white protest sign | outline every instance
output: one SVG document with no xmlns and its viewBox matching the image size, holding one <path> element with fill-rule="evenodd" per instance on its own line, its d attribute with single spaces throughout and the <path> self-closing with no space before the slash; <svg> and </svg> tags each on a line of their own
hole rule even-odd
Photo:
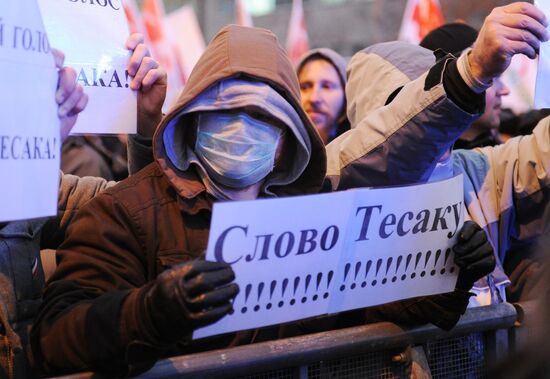
<svg viewBox="0 0 550 379">
<path fill-rule="evenodd" d="M 0 1 L 0 71 L 2 75 L 2 84 L 0 89 L 0 170 L 3 179 L 0 200 L 0 221 L 7 221 L 53 215 L 57 212 L 57 202 L 59 179 L 60 138 L 59 131 L 60 127 L 55 99 L 58 76 L 40 15 L 36 0 Z"/>
<path fill-rule="evenodd" d="M 76 124 L 72 131 L 73 134 L 92 133 L 102 134 L 115 133 L 136 133 L 137 109 L 136 93 L 129 88 L 130 81 L 126 69 L 130 53 L 124 46 L 129 34 L 126 17 L 120 0 L 38 0 L 51 46 L 65 53 L 65 64 L 75 69 L 78 75 L 77 80 L 84 88 L 89 97 L 88 107 L 80 114 Z"/>
<path fill-rule="evenodd" d="M 391 302 L 402 299 L 452 291 L 455 286 L 458 270 L 454 265 L 452 250 L 458 232 L 462 228 L 464 211 L 462 175 L 449 180 L 421 185 L 379 189 L 361 189 L 329 194 L 281 199 L 215 203 L 206 260 L 227 262 L 232 265 L 241 290 L 234 302 L 234 312 L 213 325 L 197 330 L 192 337 L 200 338 L 223 333 L 282 323 L 305 318 Z"/>
<path fill-rule="evenodd" d="M 550 108 L 550 42 L 543 42 L 540 46 L 538 63 L 537 80 L 536 78 L 535 93 L 534 108 Z M 539 0 L 534 3 L 540 10 L 544 12 L 548 19 L 550 17 L 550 0 L 541 1 Z"/>
</svg>

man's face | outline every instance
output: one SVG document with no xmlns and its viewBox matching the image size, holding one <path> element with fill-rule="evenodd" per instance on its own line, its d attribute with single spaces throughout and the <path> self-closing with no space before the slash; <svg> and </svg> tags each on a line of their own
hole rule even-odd
<svg viewBox="0 0 550 379">
<path fill-rule="evenodd" d="M 250 200 L 258 197 L 263 183 L 273 170 L 284 172 L 293 159 L 293 155 L 289 148 L 288 134 L 292 133 L 285 124 L 268 113 L 254 108 L 245 109 L 240 108 L 232 110 L 225 110 L 217 112 L 197 112 L 194 119 L 197 124 L 193 138 L 189 137 L 193 142 L 194 150 L 210 178 L 221 189 L 226 197 L 233 200 Z"/>
<path fill-rule="evenodd" d="M 500 78 L 494 80 L 493 84 L 486 92 L 486 106 L 485 111 L 475 123 L 475 126 L 481 129 L 488 130 L 498 128 L 500 123 L 501 101 L 502 96 L 507 96 L 510 92 L 507 86 L 502 82 Z"/>
<path fill-rule="evenodd" d="M 343 110 L 345 99 L 345 94 L 338 73 L 332 64 L 323 59 L 316 59 L 306 63 L 302 68 L 299 74 L 300 87 L 303 107 L 319 132 L 325 145 L 336 126 L 337 121 Z"/>
</svg>

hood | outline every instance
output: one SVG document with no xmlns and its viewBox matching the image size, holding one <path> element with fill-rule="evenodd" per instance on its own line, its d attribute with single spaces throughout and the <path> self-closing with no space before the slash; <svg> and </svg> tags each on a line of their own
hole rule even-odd
<svg viewBox="0 0 550 379">
<path fill-rule="evenodd" d="M 345 88 L 346 82 L 346 69 L 347 63 L 345 59 L 339 54 L 335 51 L 331 49 L 327 48 L 319 48 L 310 50 L 303 55 L 298 62 L 296 66 L 296 71 L 299 77 L 300 72 L 305 64 L 310 60 L 316 58 L 321 58 L 329 62 L 336 70 L 340 78 L 343 88 Z"/>
<path fill-rule="evenodd" d="M 326 48 L 316 48 L 308 51 L 302 56 L 296 65 L 296 72 L 298 76 L 306 63 L 311 60 L 316 59 L 322 59 L 330 63 L 336 70 L 339 76 L 343 88 L 345 88 L 347 81 L 346 74 L 347 62 L 345 58 L 332 49 Z M 349 124 L 346 113 L 347 106 L 345 102 L 342 113 L 338 118 L 338 128 L 335 135 L 332 139 L 349 130 Z"/>
<path fill-rule="evenodd" d="M 181 137 L 176 142 L 183 145 L 193 146 L 190 139 L 194 137 L 196 127 L 191 112 L 198 110 L 196 104 L 201 103 L 223 90 L 222 82 L 246 82 L 267 84 L 271 88 L 291 107 L 298 121 L 295 129 L 291 127 L 293 142 L 288 145 L 295 150 L 298 145 L 307 146 L 309 159 L 292 182 L 271 180 L 268 194 L 279 196 L 300 195 L 318 193 L 322 185 L 326 169 L 326 156 L 323 144 L 313 125 L 303 110 L 301 104 L 298 80 L 286 53 L 273 33 L 267 30 L 230 25 L 223 28 L 213 39 L 195 66 L 183 91 L 168 113 L 161 122 L 154 136 L 153 144 L 155 159 L 172 185 L 181 197 L 190 198 L 197 195 L 189 191 L 188 181 L 198 179 L 201 175 L 200 166 L 191 164 L 183 167 L 172 160 L 167 152 L 173 148 L 165 145 L 166 133 Z M 243 106 L 242 102 L 235 102 L 234 108 L 222 99 L 224 109 L 237 109 Z M 265 102 L 265 98 L 250 99 L 249 104 L 261 104 Z M 303 156 L 296 150 L 282 152 L 297 157 Z M 260 92 L 254 89 L 251 96 L 255 96 Z M 211 106 L 216 104 L 210 101 Z"/>
<path fill-rule="evenodd" d="M 368 113 L 385 105 L 389 97 L 401 87 L 425 73 L 435 64 L 435 57 L 433 52 L 419 46 L 400 41 L 375 44 L 355 54 L 349 63 L 347 71 L 348 81 L 346 88 L 347 108 L 347 115 L 352 128 L 360 122 Z"/>
</svg>

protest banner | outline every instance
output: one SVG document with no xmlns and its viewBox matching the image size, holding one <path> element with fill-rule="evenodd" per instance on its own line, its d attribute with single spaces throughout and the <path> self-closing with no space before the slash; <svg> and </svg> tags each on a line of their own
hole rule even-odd
<svg viewBox="0 0 550 379">
<path fill-rule="evenodd" d="M 538 67 L 535 90 L 534 108 L 550 108 L 550 42 L 542 42 L 540 46 L 538 62 Z M 535 5 L 542 11 L 544 12 L 547 17 L 550 17 L 550 1 L 542 1 L 535 1 Z"/>
<path fill-rule="evenodd" d="M 386 303 L 402 299 L 452 291 L 456 283 L 458 269 L 454 264 L 452 249 L 463 223 L 464 212 L 462 175 L 449 180 L 414 186 L 374 189 L 359 189 L 329 194 L 279 199 L 215 203 L 206 259 L 232 264 L 240 291 L 234 302 L 234 312 L 213 325 L 197 330 L 193 337 L 200 338 L 223 333 L 272 325 L 300 319 Z"/>
<path fill-rule="evenodd" d="M 0 92 L 0 168 L 3 180 L 0 202 L 0 221 L 7 221 L 53 215 L 57 212 L 57 199 L 59 182 L 60 128 L 55 97 L 58 76 L 42 21 L 35 0 L 0 1 L 0 69 L 3 77 Z"/>
<path fill-rule="evenodd" d="M 121 0 L 37 0 L 40 8 L 51 46 L 65 53 L 65 64 L 75 69 L 77 73 L 77 80 L 84 88 L 89 97 L 89 102 L 85 111 L 80 114 L 72 133 L 77 134 L 89 133 L 94 134 L 135 133 L 137 121 L 137 94 L 129 88 L 131 79 L 126 70 L 130 52 L 124 47 L 129 34 L 127 22 Z"/>
</svg>

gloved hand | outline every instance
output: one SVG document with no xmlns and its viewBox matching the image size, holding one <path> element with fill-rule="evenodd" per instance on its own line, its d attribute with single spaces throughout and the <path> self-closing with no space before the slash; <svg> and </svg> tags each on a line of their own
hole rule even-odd
<svg viewBox="0 0 550 379">
<path fill-rule="evenodd" d="M 488 240 L 485 232 L 480 228 L 478 224 L 472 221 L 466 221 L 458 236 L 458 240 L 453 249 L 455 253 L 454 262 L 460 269 L 456 287 L 458 289 L 469 291 L 477 280 L 492 272 L 495 268 L 496 262 L 492 247 Z"/>
<path fill-rule="evenodd" d="M 145 306 L 154 330 L 157 332 L 155 338 L 160 344 L 170 344 L 180 340 L 198 328 L 214 323 L 226 315 L 232 308 L 232 301 L 239 292 L 238 284 L 231 283 L 235 277 L 233 270 L 228 264 L 201 260 L 197 260 L 176 266 L 163 272 L 155 281 L 145 294 Z"/>
</svg>

